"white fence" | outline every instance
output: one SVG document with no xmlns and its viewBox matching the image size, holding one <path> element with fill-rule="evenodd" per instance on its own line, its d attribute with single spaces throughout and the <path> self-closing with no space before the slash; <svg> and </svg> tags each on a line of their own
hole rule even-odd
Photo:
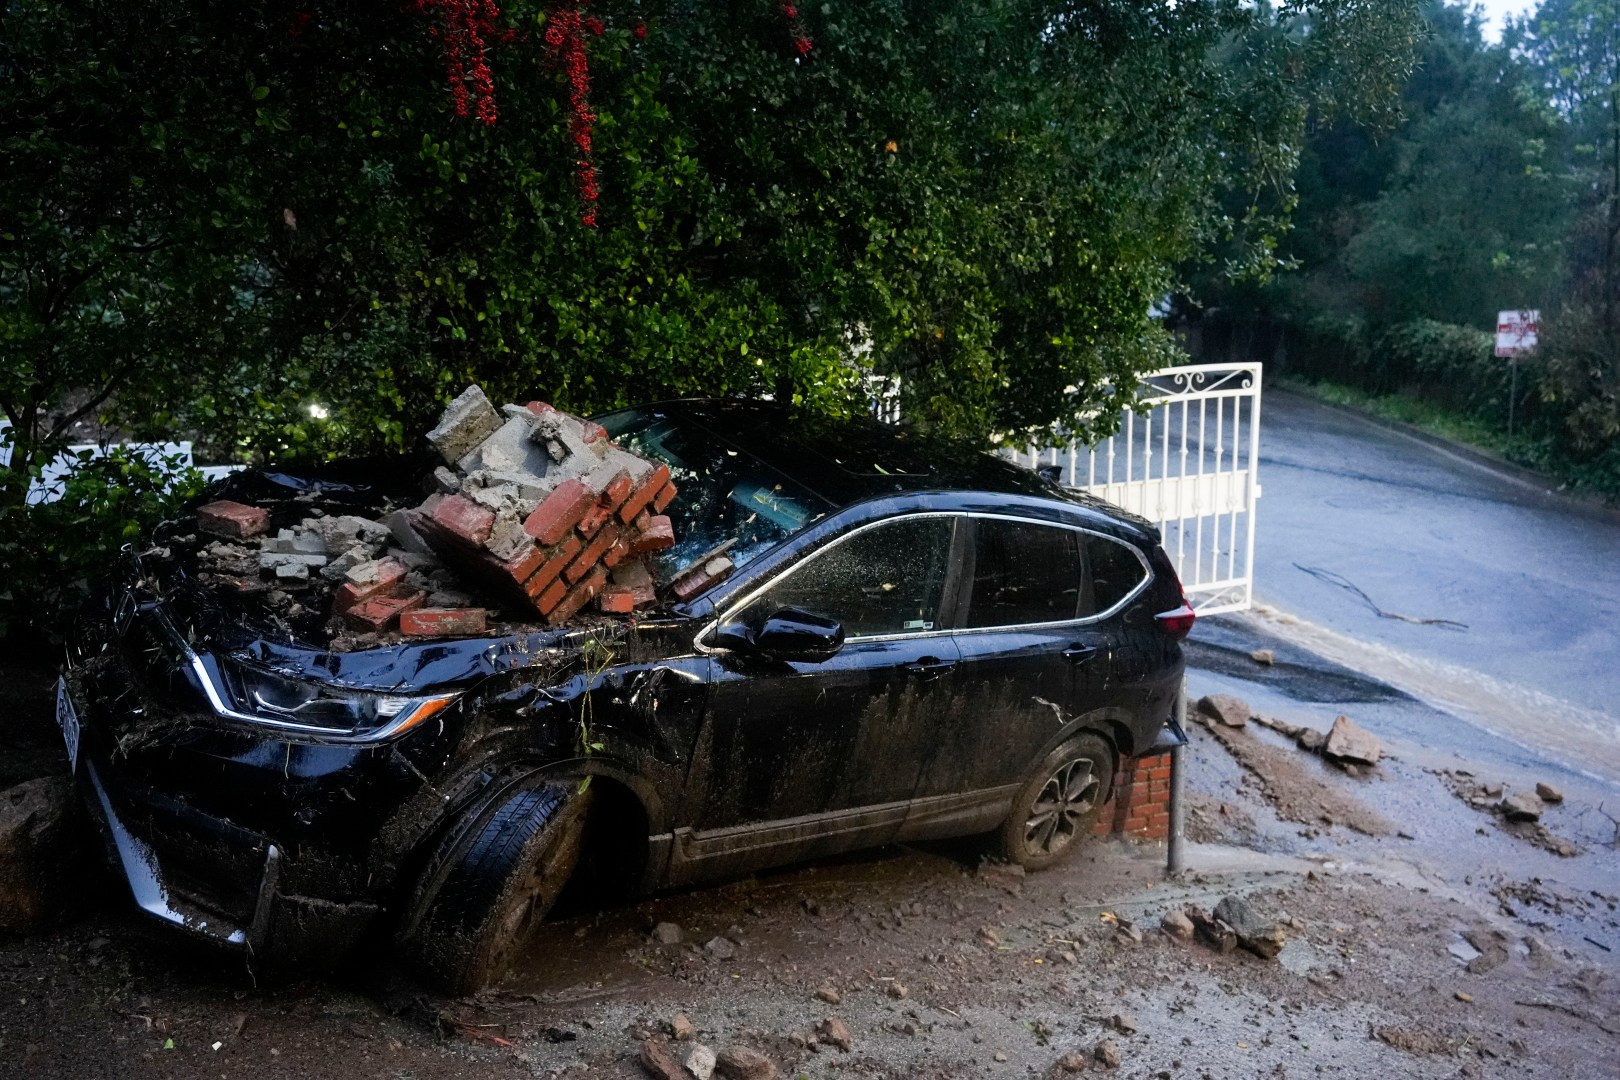
<svg viewBox="0 0 1620 1080">
<path fill-rule="evenodd" d="M 100 457 L 106 455 L 110 446 L 95 444 L 77 444 L 70 446 L 42 468 L 40 477 L 31 483 L 26 502 L 30 504 L 52 502 L 63 497 L 65 480 L 84 457 Z M 210 482 L 242 468 L 238 465 L 214 466 L 196 466 L 193 461 L 191 441 L 164 443 L 113 443 L 112 447 L 125 449 L 142 456 L 156 464 L 163 459 L 169 459 L 182 468 L 196 468 Z M 8 424 L 0 420 L 0 469 L 10 464 L 11 448 L 7 433 Z"/>
<path fill-rule="evenodd" d="M 1252 607 L 1256 504 L 1261 492 L 1258 478 L 1261 363 L 1170 367 L 1145 377 L 1147 395 L 1135 410 L 1126 411 L 1119 432 L 1093 446 L 1075 443 L 1031 452 L 1006 452 L 1011 459 L 1032 468 L 1056 467 L 1061 483 L 1094 494 L 1158 525 L 1165 549 L 1175 563 L 1190 603 L 1201 615 L 1240 610 Z"/>
</svg>

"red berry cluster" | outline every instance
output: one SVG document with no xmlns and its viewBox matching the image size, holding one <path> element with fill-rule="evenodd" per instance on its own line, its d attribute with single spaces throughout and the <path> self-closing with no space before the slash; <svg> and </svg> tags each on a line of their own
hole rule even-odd
<svg viewBox="0 0 1620 1080">
<path fill-rule="evenodd" d="M 795 5 L 787 0 L 782 0 L 779 6 L 787 24 L 794 48 L 800 57 L 807 55 L 812 49 L 812 42 L 804 30 L 800 21 L 799 12 Z"/>
<path fill-rule="evenodd" d="M 598 37 L 606 29 L 599 18 L 582 16 L 578 6 L 558 3 L 552 8 L 544 38 L 551 51 L 551 59 L 563 68 L 569 83 L 569 100 L 572 113 L 569 124 L 570 135 L 578 152 L 576 163 L 576 186 L 584 206 L 580 219 L 585 226 L 594 228 L 597 224 L 598 179 L 592 156 L 592 133 L 596 115 L 589 106 L 589 73 L 584 38 L 585 31 Z"/>
<path fill-rule="evenodd" d="M 430 28 L 429 33 L 442 44 L 445 54 L 446 72 L 455 114 L 460 117 L 474 116 L 488 126 L 497 120 L 493 78 L 488 59 L 490 41 L 510 41 L 515 32 L 496 27 L 501 12 L 494 0 L 415 0 L 417 12 L 425 16 L 436 12 L 440 23 Z"/>
</svg>

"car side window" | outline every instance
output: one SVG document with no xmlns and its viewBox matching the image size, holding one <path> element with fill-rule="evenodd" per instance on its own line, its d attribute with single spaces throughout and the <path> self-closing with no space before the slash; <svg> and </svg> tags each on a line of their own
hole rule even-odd
<svg viewBox="0 0 1620 1080">
<path fill-rule="evenodd" d="M 999 518 L 975 518 L 974 562 L 971 592 L 964 626 L 982 628 L 1067 621 L 1081 616 L 1089 599 L 1082 557 L 1083 534 L 1072 529 Z"/>
<path fill-rule="evenodd" d="M 937 630 L 950 551 L 954 518 L 937 516 L 901 519 L 872 526 L 824 547 L 798 563 L 741 612 L 742 622 L 756 626 L 780 607 L 795 607 L 840 621 L 848 638 L 924 632 Z"/>
<path fill-rule="evenodd" d="M 1088 614 L 1106 611 L 1123 601 L 1148 575 L 1141 559 L 1134 550 L 1122 542 L 1101 535 L 1087 534 L 1086 539 L 1086 553 L 1095 605 Z"/>
</svg>

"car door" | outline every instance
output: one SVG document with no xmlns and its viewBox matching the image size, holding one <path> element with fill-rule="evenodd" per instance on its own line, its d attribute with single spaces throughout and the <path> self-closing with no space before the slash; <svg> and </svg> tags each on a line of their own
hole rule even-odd
<svg viewBox="0 0 1620 1080">
<path fill-rule="evenodd" d="M 1070 526 L 1022 518 L 978 515 L 963 520 L 961 598 L 957 609 L 955 698 L 947 720 L 935 731 L 933 755 L 918 787 L 916 807 L 904 835 L 917 837 L 993 826 L 1032 761 L 1066 723 L 1106 695 L 1112 639 L 1108 627 L 1084 620 L 1096 607 L 1086 563 L 1086 533 Z"/>
<path fill-rule="evenodd" d="M 934 727 L 930 713 L 951 694 L 958 653 L 945 624 L 949 618 L 956 517 L 946 514 L 920 514 L 885 520 L 853 530 L 816 549 L 722 615 L 720 621 L 756 625 L 781 608 L 796 608 L 839 621 L 846 639 L 838 654 L 820 663 L 784 662 L 736 653 L 716 654 L 704 727 L 689 783 L 689 827 L 677 830 L 671 879 L 684 880 L 883 842 L 894 836 L 928 755 Z"/>
</svg>

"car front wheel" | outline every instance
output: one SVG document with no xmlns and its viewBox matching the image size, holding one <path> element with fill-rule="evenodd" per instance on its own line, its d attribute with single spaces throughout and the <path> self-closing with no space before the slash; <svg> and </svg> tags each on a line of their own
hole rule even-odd
<svg viewBox="0 0 1620 1080">
<path fill-rule="evenodd" d="M 1039 766 L 1019 794 L 1001 830 L 1000 845 L 1004 857 L 1029 869 L 1045 869 L 1069 855 L 1092 831 L 1112 793 L 1115 760 L 1107 742 L 1095 734 L 1082 734 L 1056 748 Z"/>
<path fill-rule="evenodd" d="M 552 782 L 511 796 L 456 850 L 440 864 L 402 944 L 418 969 L 438 990 L 457 995 L 471 994 L 502 979 L 517 952 L 550 909 L 578 863 L 590 792 L 580 790 L 576 781 Z"/>
</svg>

